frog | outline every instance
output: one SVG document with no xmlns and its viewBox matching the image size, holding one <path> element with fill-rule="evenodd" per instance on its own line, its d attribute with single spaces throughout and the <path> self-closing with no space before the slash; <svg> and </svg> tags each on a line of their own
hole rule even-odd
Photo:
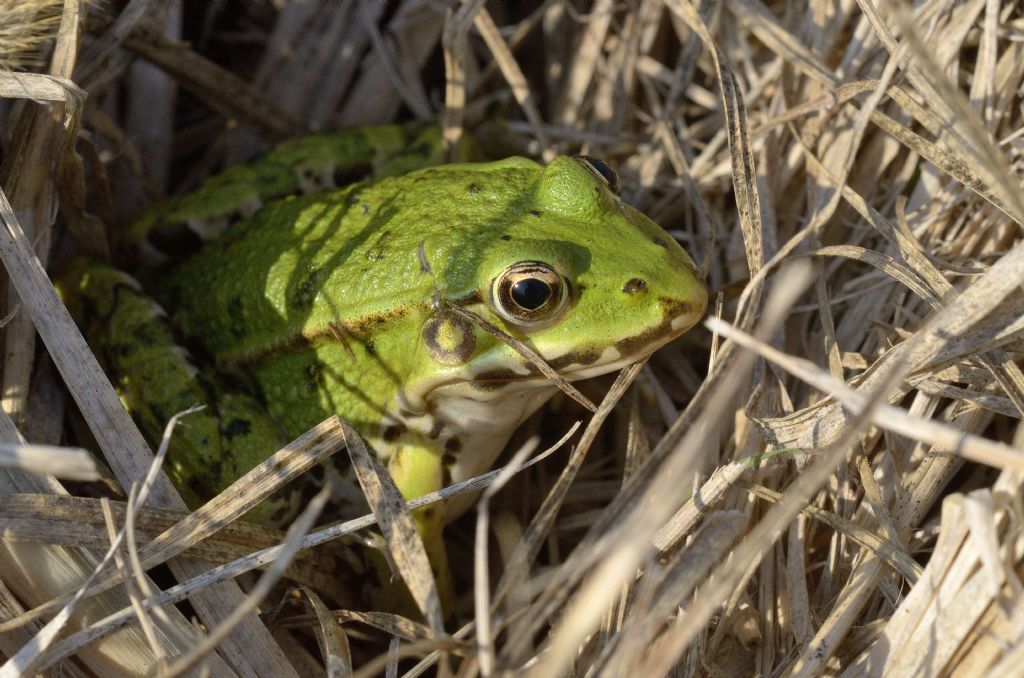
<svg viewBox="0 0 1024 678">
<path fill-rule="evenodd" d="M 709 297 L 701 273 L 686 250 L 662 228 L 622 199 L 619 178 L 607 163 L 589 156 L 557 156 L 546 164 L 521 156 L 482 162 L 466 157 L 444 164 L 439 132 L 383 125 L 286 142 L 263 159 L 226 170 L 190 194 L 150 211 L 128 230 L 127 238 L 160 272 L 145 286 L 114 266 L 77 258 L 66 267 L 59 284 L 68 304 L 145 434 L 157 441 L 171 415 L 199 403 L 206 405 L 172 436 L 168 470 L 190 505 L 208 499 L 295 437 L 335 414 L 350 423 L 384 464 L 404 497 L 412 500 L 490 469 L 516 429 L 559 390 L 507 337 L 523 343 L 570 383 L 608 373 L 644 358 L 690 329 L 704 315 Z M 415 517 L 436 574 L 447 572 L 443 527 L 467 506 L 450 501 L 417 510 Z M 251 513 L 266 522 L 296 512 L 298 492 Z M 168 266 L 167 244 L 191 240 L 196 253 Z"/>
</svg>

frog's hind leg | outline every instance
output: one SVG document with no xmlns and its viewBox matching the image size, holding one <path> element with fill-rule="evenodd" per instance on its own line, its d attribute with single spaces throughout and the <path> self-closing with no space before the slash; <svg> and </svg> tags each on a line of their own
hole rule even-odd
<svg viewBox="0 0 1024 678">
<path fill-rule="evenodd" d="M 195 252 L 200 244 L 215 239 L 235 222 L 250 217 L 268 203 L 290 195 L 315 193 L 342 187 L 357 181 L 395 176 L 445 162 L 440 128 L 433 126 L 419 128 L 399 125 L 367 126 L 291 139 L 280 144 L 263 157 L 248 163 L 236 165 L 208 179 L 194 192 L 172 199 L 149 210 L 129 228 L 124 245 L 151 264 L 178 261 Z M 456 160 L 474 160 L 479 154 L 471 138 L 460 144 Z"/>
<path fill-rule="evenodd" d="M 163 309 L 144 294 L 134 278 L 105 264 L 83 258 L 73 259 L 57 279 L 57 286 L 94 351 L 98 353 L 125 405 L 152 444 L 160 441 L 167 420 L 176 413 L 201 404 L 207 407 L 183 419 L 171 437 L 167 469 L 189 505 L 195 507 L 219 492 L 278 449 L 286 441 L 255 398 L 242 391 L 228 390 L 199 374 L 185 349 L 178 345 Z M 249 517 L 260 522 L 282 513 L 281 499 L 259 505 Z"/>
</svg>

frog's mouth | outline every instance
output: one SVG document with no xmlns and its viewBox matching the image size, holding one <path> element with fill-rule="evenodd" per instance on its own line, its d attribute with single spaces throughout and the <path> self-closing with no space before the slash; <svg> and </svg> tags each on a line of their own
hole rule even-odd
<svg viewBox="0 0 1024 678">
<path fill-rule="evenodd" d="M 547 360 L 548 365 L 569 381 L 576 381 L 588 379 L 621 369 L 649 355 L 680 335 L 682 331 L 653 340 L 646 340 L 628 347 L 635 349 L 625 354 L 620 346 L 623 342 L 600 349 L 572 350 L 560 356 Z M 511 386 L 517 389 L 547 386 L 558 387 L 534 365 L 523 361 L 511 368 L 505 360 L 501 365 L 486 366 L 474 373 L 463 382 L 481 395 L 497 392 Z"/>
<path fill-rule="evenodd" d="M 704 306 L 682 302 L 663 300 L 664 313 L 662 322 L 643 331 L 608 345 L 576 348 L 552 357 L 544 356 L 547 364 L 562 376 L 571 381 L 584 380 L 617 370 L 648 356 L 682 334 L 696 323 L 704 311 Z M 554 388 L 554 384 L 534 365 L 521 358 L 519 362 L 510 363 L 506 353 L 501 359 L 482 366 L 465 380 L 471 388 L 481 394 L 499 391 L 508 386 L 523 388 L 538 387 L 546 383 Z"/>
</svg>

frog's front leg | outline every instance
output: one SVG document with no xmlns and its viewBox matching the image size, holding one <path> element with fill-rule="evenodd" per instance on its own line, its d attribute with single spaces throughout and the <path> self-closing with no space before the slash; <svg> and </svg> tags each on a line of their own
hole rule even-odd
<svg viewBox="0 0 1024 678">
<path fill-rule="evenodd" d="M 391 448 L 384 454 L 389 458 L 388 469 L 398 489 L 408 501 L 440 490 L 446 485 L 442 450 L 438 449 L 436 443 L 413 431 L 405 431 L 392 443 L 383 443 Z M 435 578 L 444 608 L 450 612 L 453 594 L 452 584 L 443 535 L 443 530 L 446 520 L 445 503 L 439 502 L 413 511 L 413 517 L 424 544 Z"/>
</svg>

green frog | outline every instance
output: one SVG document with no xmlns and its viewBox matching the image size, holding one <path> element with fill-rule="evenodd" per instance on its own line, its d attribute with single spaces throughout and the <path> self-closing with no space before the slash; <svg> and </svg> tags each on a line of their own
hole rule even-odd
<svg viewBox="0 0 1024 678">
<path fill-rule="evenodd" d="M 488 470 L 516 427 L 554 394 L 558 388 L 506 342 L 452 308 L 465 309 L 532 348 L 558 373 L 573 382 L 616 370 L 653 352 L 694 325 L 706 311 L 707 290 L 690 256 L 664 230 L 619 198 L 619 178 L 605 163 L 590 157 L 557 157 L 546 166 L 519 156 L 494 162 L 441 164 L 439 133 L 386 126 L 292 140 L 259 161 L 229 169 L 191 194 L 149 212 L 129 233 L 150 261 L 164 258 L 160 248 L 189 239 L 209 240 L 194 256 L 156 277 L 149 296 L 133 278 L 111 267 L 76 259 L 62 275 L 65 296 L 134 416 L 150 438 L 157 441 L 170 415 L 201 402 L 208 406 L 176 431 L 169 459 L 170 473 L 191 504 L 207 499 L 294 437 L 337 413 L 355 427 L 386 464 L 403 496 L 414 498 Z M 434 506 L 416 516 L 433 563 L 443 563 L 442 526 L 456 511 Z M 258 520 L 290 514 L 299 500 L 298 494 L 257 509 Z"/>
</svg>

